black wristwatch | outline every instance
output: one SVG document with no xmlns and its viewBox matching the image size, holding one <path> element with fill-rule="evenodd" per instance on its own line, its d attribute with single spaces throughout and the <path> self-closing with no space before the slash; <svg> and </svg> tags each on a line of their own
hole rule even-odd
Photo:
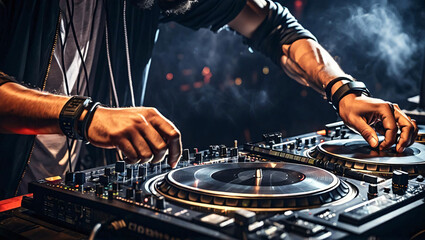
<svg viewBox="0 0 425 240">
<path fill-rule="evenodd" d="M 78 130 L 78 122 L 81 115 L 85 108 L 87 108 L 92 101 L 91 98 L 82 96 L 72 96 L 67 102 L 62 109 L 59 117 L 59 121 L 60 127 L 64 134 L 68 137 L 73 139 L 77 139 L 81 140 L 84 139 L 84 134 L 80 134 Z"/>
</svg>

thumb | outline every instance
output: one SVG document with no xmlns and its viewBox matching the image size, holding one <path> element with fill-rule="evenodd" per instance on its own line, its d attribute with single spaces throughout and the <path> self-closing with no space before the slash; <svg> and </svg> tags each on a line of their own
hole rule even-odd
<svg viewBox="0 0 425 240">
<path fill-rule="evenodd" d="M 377 135 L 373 128 L 366 123 L 363 118 L 358 118 L 352 125 L 353 128 L 359 132 L 362 136 L 368 143 L 371 147 L 375 148 L 378 147 L 379 143 Z"/>
</svg>

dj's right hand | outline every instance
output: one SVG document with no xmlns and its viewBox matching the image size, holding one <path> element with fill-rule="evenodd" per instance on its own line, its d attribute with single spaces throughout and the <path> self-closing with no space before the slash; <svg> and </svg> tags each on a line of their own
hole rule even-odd
<svg viewBox="0 0 425 240">
<path fill-rule="evenodd" d="M 165 118 L 159 111 L 154 108 L 143 107 L 131 108 L 109 108 L 99 107 L 96 111 L 88 130 L 88 139 L 92 145 L 104 148 L 117 148 L 123 152 L 128 158 L 127 162 L 131 163 L 135 163 L 140 160 L 143 163 L 151 161 L 155 163 L 162 161 L 168 149 L 168 162 L 171 167 L 176 167 L 182 152 L 181 136 L 179 131 L 172 122 Z"/>
</svg>

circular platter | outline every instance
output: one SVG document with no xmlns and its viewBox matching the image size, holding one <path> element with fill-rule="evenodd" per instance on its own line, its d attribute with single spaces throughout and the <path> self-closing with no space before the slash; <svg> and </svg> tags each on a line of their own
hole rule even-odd
<svg viewBox="0 0 425 240">
<path fill-rule="evenodd" d="M 307 154 L 310 157 L 316 158 L 320 160 L 332 162 L 355 170 L 367 173 L 386 177 L 391 176 L 393 170 L 400 169 L 405 171 L 413 176 L 425 173 L 425 146 L 419 143 L 415 143 L 405 149 L 403 153 L 397 153 L 394 146 L 385 150 L 378 150 L 380 149 L 370 147 L 368 143 L 362 139 L 349 139 L 347 140 L 335 140 L 322 143 L 310 150 Z"/>
<path fill-rule="evenodd" d="M 178 169 L 172 171 L 154 180 L 150 187 L 152 192 L 164 196 L 167 200 L 193 207 L 209 210 L 221 210 L 230 211 L 242 208 L 253 211 L 260 212 L 279 211 L 318 207 L 329 204 L 336 204 L 348 201 L 355 197 L 357 192 L 354 188 L 327 171 L 316 167 L 289 163 L 270 163 L 228 163 L 196 166 Z"/>
</svg>

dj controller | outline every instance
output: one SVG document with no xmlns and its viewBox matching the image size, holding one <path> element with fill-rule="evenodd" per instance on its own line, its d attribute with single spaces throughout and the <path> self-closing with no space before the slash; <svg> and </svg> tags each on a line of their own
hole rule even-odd
<svg viewBox="0 0 425 240">
<path fill-rule="evenodd" d="M 166 163 L 129 165 L 120 160 L 115 164 L 73 173 L 68 173 L 64 179 L 57 177 L 42 179 L 29 185 L 34 198 L 25 198 L 22 205 L 46 220 L 90 235 L 91 239 L 235 239 L 373 239 L 416 238 L 425 228 L 425 145 L 416 142 L 401 153 L 397 153 L 394 148 L 380 151 L 372 148 L 359 136 L 340 123 L 326 125 L 325 130 L 284 139 L 281 133 L 263 134 L 263 141 L 238 146 L 212 145 L 205 151 L 185 149 L 177 168 L 171 169 Z"/>
</svg>

